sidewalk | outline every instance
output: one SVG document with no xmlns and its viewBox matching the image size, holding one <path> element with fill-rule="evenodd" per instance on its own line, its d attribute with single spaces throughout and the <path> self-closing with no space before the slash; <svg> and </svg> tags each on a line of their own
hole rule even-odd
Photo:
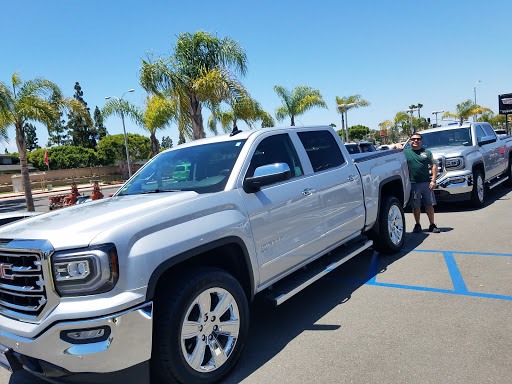
<svg viewBox="0 0 512 384">
<path fill-rule="evenodd" d="M 46 197 L 60 195 L 69 195 L 71 192 L 71 185 L 67 186 L 57 187 L 50 190 L 32 190 L 32 196 L 35 198 Z M 24 192 L 13 192 L 11 193 L 0 194 L 0 202 L 21 199 L 25 198 Z M 77 186 L 78 189 L 81 194 L 84 194 L 84 192 L 93 192 L 93 185 L 86 184 L 82 184 Z M 103 184 L 99 183 L 100 190 L 111 187 L 119 187 L 125 183 Z"/>
</svg>

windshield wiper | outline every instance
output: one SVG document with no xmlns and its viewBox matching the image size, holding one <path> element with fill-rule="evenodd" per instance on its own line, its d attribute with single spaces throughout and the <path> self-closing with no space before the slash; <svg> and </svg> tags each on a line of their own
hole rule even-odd
<svg viewBox="0 0 512 384">
<path fill-rule="evenodd" d="M 153 193 L 168 192 L 181 192 L 181 190 L 177 189 L 156 189 L 154 190 L 144 191 L 137 193 L 140 194 L 149 194 Z"/>
</svg>

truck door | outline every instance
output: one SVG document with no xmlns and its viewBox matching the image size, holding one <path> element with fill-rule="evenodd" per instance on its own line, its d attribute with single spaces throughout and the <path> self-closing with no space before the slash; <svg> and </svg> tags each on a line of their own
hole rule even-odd
<svg viewBox="0 0 512 384">
<path fill-rule="evenodd" d="M 492 147 L 494 164 L 493 176 L 499 175 L 505 171 L 507 167 L 506 148 L 505 141 L 498 139 L 496 134 L 494 130 L 490 124 L 486 123 L 482 123 L 481 125 L 487 137 L 488 136 L 492 136 L 495 138 L 495 142 L 488 144 Z"/>
<path fill-rule="evenodd" d="M 350 159 L 345 159 L 340 149 L 341 142 L 338 143 L 331 132 L 326 130 L 310 131 L 296 132 L 310 160 L 314 173 L 315 188 L 320 196 L 320 208 L 318 212 L 321 221 L 322 235 L 318 243 L 319 249 L 324 249 L 353 235 L 359 233 L 364 226 L 365 220 L 365 209 L 363 201 L 362 182 L 357 169 Z"/>
<path fill-rule="evenodd" d="M 240 187 L 240 193 L 247 209 L 260 269 L 260 284 L 263 284 L 292 268 L 312 255 L 316 249 L 315 242 L 321 235 L 321 218 L 319 214 L 319 196 L 314 189 L 312 174 L 306 177 L 296 151 L 288 134 L 275 134 L 265 137 L 255 144 L 255 149 L 250 155 L 245 174 L 242 179 L 248 177 L 252 177 L 256 168 L 263 165 L 278 163 L 287 163 L 291 171 L 291 178 L 286 181 L 266 186 L 254 193 L 247 193 Z"/>
<path fill-rule="evenodd" d="M 482 156 L 484 164 L 485 172 L 485 179 L 487 180 L 493 177 L 497 174 L 496 170 L 495 149 L 495 142 L 479 146 L 479 150 Z M 474 124 L 475 131 L 475 135 L 478 143 L 479 140 L 487 135 L 484 130 L 481 124 Z"/>
</svg>

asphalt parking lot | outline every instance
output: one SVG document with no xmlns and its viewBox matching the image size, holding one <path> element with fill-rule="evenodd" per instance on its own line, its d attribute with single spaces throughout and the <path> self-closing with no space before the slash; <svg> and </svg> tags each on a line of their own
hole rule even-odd
<svg viewBox="0 0 512 384">
<path fill-rule="evenodd" d="M 512 383 L 512 259 L 511 234 L 512 190 L 500 187 L 490 191 L 486 206 L 476 211 L 459 204 L 442 205 L 437 208 L 436 223 L 442 232 L 438 234 L 422 233 L 412 235 L 413 220 L 412 213 L 406 213 L 408 235 L 404 251 L 396 255 L 382 256 L 369 251 L 353 259 L 275 309 L 258 297 L 253 307 L 250 336 L 243 354 L 236 368 L 224 383 L 427 383 Z M 12 374 L 2 370 L 0 374 L 0 384 L 43 384 L 23 372 Z M 422 214 L 422 228 L 428 227 L 427 217 Z"/>
</svg>

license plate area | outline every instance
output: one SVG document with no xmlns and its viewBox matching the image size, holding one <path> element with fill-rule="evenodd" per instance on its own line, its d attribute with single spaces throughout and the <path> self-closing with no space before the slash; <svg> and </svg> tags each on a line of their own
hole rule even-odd
<svg viewBox="0 0 512 384">
<path fill-rule="evenodd" d="M 10 349 L 2 345 L 0 345 L 0 366 L 12 372 L 12 368 L 7 356 L 10 351 Z"/>
</svg>

